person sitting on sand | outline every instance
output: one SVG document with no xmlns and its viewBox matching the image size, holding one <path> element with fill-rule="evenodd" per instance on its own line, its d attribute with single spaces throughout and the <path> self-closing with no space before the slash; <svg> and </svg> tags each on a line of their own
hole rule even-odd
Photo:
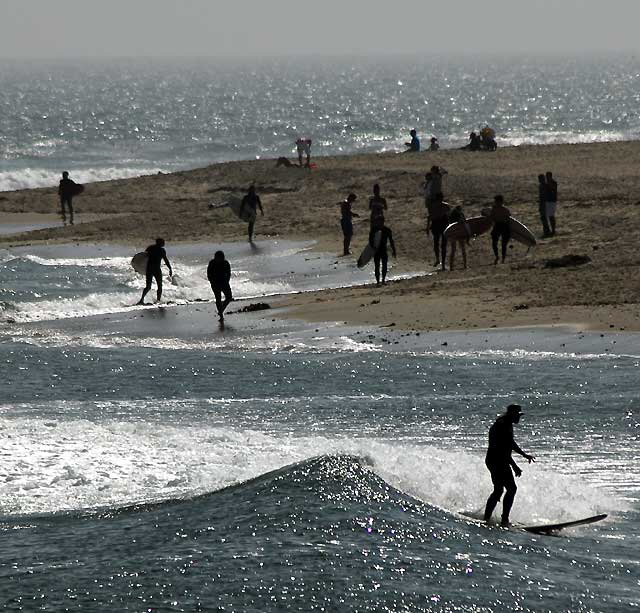
<svg viewBox="0 0 640 613">
<path fill-rule="evenodd" d="M 497 143 L 495 139 L 495 131 L 487 125 L 480 131 L 480 138 L 481 148 L 487 151 L 497 151 Z"/>
<path fill-rule="evenodd" d="M 429 151 L 438 151 L 440 148 L 437 137 L 431 137 L 430 142 Z"/>
<path fill-rule="evenodd" d="M 442 193 L 438 193 L 431 202 L 427 205 L 427 233 L 431 232 L 433 237 L 433 247 L 436 260 L 433 267 L 436 267 L 442 263 L 442 269 L 445 270 L 446 246 L 446 240 L 443 235 L 444 231 L 449 223 L 448 219 L 450 211 L 449 205 L 443 201 Z"/>
<path fill-rule="evenodd" d="M 386 284 L 386 279 L 388 264 L 387 242 L 391 247 L 393 257 L 396 258 L 396 250 L 392 235 L 392 231 L 384 224 L 384 219 L 378 218 L 371 228 L 369 236 L 369 245 L 376 250 L 373 255 L 374 261 L 374 269 L 377 287 Z M 380 233 L 379 241 L 376 241 L 376 235 Z M 376 242 L 378 245 L 376 249 Z"/>
<path fill-rule="evenodd" d="M 217 251 L 207 267 L 207 277 L 210 283 L 215 298 L 216 306 L 220 322 L 224 321 L 224 312 L 229 303 L 233 301 L 232 291 L 230 287 L 231 269 L 229 262 L 225 258 L 224 251 Z M 224 294 L 224 301 L 222 301 L 222 294 Z"/>
<path fill-rule="evenodd" d="M 70 225 L 74 225 L 74 215 L 72 201 L 74 196 L 77 194 L 78 186 L 74 181 L 70 179 L 68 171 L 64 171 L 62 174 L 62 178 L 59 183 L 58 194 L 60 199 L 61 209 L 61 215 L 64 223 L 66 224 L 66 217 L 65 204 L 68 208 L 69 212 L 69 221 Z"/>
<path fill-rule="evenodd" d="M 360 216 L 352 211 L 352 204 L 356 201 L 357 197 L 354 193 L 350 193 L 345 200 L 338 204 L 341 206 L 341 226 L 343 234 L 343 256 L 347 256 L 350 255 L 350 244 L 353 234 L 353 225 L 352 218 Z"/>
<path fill-rule="evenodd" d="M 248 239 L 251 244 L 253 241 L 254 226 L 257 215 L 257 210 L 258 208 L 264 217 L 264 211 L 262 207 L 260 198 L 256 193 L 255 188 L 252 184 L 248 189 L 247 194 L 243 197 L 241 207 L 241 214 L 247 207 L 252 213 L 252 215 L 248 225 Z"/>
<path fill-rule="evenodd" d="M 286 157 L 282 156 L 277 159 L 276 164 L 276 168 L 282 166 L 287 167 L 285 168 L 297 167 Z"/>
<path fill-rule="evenodd" d="M 498 250 L 498 241 L 501 240 L 501 248 L 502 264 L 506 260 L 507 247 L 511 237 L 510 228 L 510 212 L 508 208 L 504 206 L 504 200 L 502 195 L 495 195 L 494 202 L 490 212 L 490 216 L 494 223 L 491 234 L 492 246 L 495 258 L 494 265 L 498 263 L 499 259 Z"/>
<path fill-rule="evenodd" d="M 381 196 L 379 184 L 374 184 L 373 189 L 373 196 L 369 199 L 370 219 L 372 226 L 380 220 L 384 223 L 384 211 L 387 210 L 387 202 L 385 198 Z"/>
<path fill-rule="evenodd" d="M 404 146 L 408 147 L 407 152 L 420 152 L 420 141 L 418 137 L 415 129 L 410 130 L 411 142 L 406 142 Z"/>
<path fill-rule="evenodd" d="M 546 179 L 544 174 L 538 174 L 538 205 L 539 215 L 543 230 L 543 238 L 546 238 L 550 236 L 549 222 L 547 216 L 547 186 Z"/>
<path fill-rule="evenodd" d="M 461 148 L 463 149 L 473 151 L 481 151 L 481 140 L 479 136 L 478 136 L 476 132 L 471 132 L 469 136 L 469 144 Z"/>
<path fill-rule="evenodd" d="M 454 263 L 456 250 L 456 246 L 459 245 L 461 249 L 464 269 L 467 269 L 467 264 L 466 247 L 469 243 L 471 234 L 469 226 L 466 222 L 466 219 L 461 205 L 457 205 L 451 212 L 449 216 L 449 224 L 456 223 L 460 223 L 464 224 L 466 233 L 465 237 L 451 240 L 450 261 L 450 270 L 454 271 Z"/>
<path fill-rule="evenodd" d="M 299 162 L 299 166 L 302 167 L 303 165 L 303 156 L 306 156 L 306 160 L 305 167 L 310 169 L 310 151 L 312 143 L 312 140 L 307 138 L 298 138 L 296 141 L 296 145 Z"/>
<path fill-rule="evenodd" d="M 169 270 L 169 276 L 172 277 L 172 268 L 164 248 L 165 242 L 163 238 L 157 238 L 154 245 L 148 246 L 145 251 L 148 255 L 146 274 L 146 284 L 141 297 L 137 304 L 140 305 L 144 304 L 144 298 L 151 288 L 153 279 L 155 278 L 157 289 L 157 302 L 161 302 L 162 292 L 162 262 L 164 261 Z"/>
<path fill-rule="evenodd" d="M 558 186 L 553 177 L 552 172 L 548 171 L 546 174 L 547 194 L 546 213 L 550 230 L 550 236 L 555 236 L 556 232 L 556 215 L 558 196 Z"/>
</svg>

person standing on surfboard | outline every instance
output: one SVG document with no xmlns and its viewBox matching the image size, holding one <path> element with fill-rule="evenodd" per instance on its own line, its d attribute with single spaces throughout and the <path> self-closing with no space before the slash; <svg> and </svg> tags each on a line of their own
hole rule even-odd
<svg viewBox="0 0 640 613">
<path fill-rule="evenodd" d="M 223 313 L 228 305 L 233 299 L 232 292 L 230 287 L 231 269 L 229 262 L 225 258 L 224 251 L 217 251 L 207 267 L 207 276 L 214 294 L 215 300 L 220 322 L 224 321 Z M 222 301 L 222 294 L 224 294 L 224 301 Z"/>
<path fill-rule="evenodd" d="M 525 453 L 515 442 L 513 432 L 513 425 L 519 423 L 522 413 L 521 406 L 513 403 L 507 407 L 506 413 L 496 419 L 489 431 L 489 440 L 485 463 L 490 472 L 494 489 L 487 501 L 484 516 L 484 521 L 489 523 L 494 510 L 504 491 L 506 490 L 502 505 L 501 527 L 509 527 L 509 515 L 517 489 L 514 478 L 514 472 L 516 477 L 520 477 L 522 472 L 511 456 L 513 450 L 530 462 L 535 462 L 534 456 Z"/>
<path fill-rule="evenodd" d="M 69 212 L 69 221 L 70 225 L 74 225 L 74 215 L 72 201 L 74 196 L 81 192 L 82 187 L 69 178 L 69 174 L 67 170 L 62 173 L 62 178 L 59 183 L 58 194 L 60 198 L 61 210 L 61 215 L 64 223 L 66 224 L 66 219 L 65 204 L 68 208 Z"/>
<path fill-rule="evenodd" d="M 353 225 L 352 218 L 360 216 L 352 211 L 352 205 L 358 197 L 354 193 L 350 193 L 346 199 L 340 203 L 341 211 L 341 226 L 343 234 L 343 256 L 347 256 L 350 255 L 350 244 L 353 234 Z"/>
<path fill-rule="evenodd" d="M 504 199 L 502 195 L 496 195 L 494 198 L 494 203 L 491 209 L 490 216 L 494 222 L 494 226 L 491 233 L 492 243 L 492 247 L 495 257 L 494 266 L 499 262 L 498 246 L 499 239 L 501 241 L 501 249 L 502 263 L 505 262 L 508 244 L 511 238 L 510 223 L 510 212 L 508 208 L 504 206 Z"/>
<path fill-rule="evenodd" d="M 157 238 L 155 244 L 148 247 L 145 250 L 148 255 L 146 274 L 146 284 L 140 300 L 137 304 L 140 305 L 144 304 L 144 298 L 151 288 L 153 279 L 155 278 L 157 289 L 157 302 L 160 302 L 162 295 L 162 262 L 164 261 L 169 270 L 169 276 L 172 277 L 172 268 L 164 248 L 165 242 L 163 238 Z"/>
<path fill-rule="evenodd" d="M 253 213 L 248 225 L 248 239 L 251 244 L 253 241 L 253 236 L 255 220 L 257 216 L 257 210 L 258 208 L 264 217 L 264 213 L 259 196 L 256 193 L 255 188 L 252 184 L 248 189 L 247 193 L 242 200 L 241 211 L 247 208 Z"/>
<path fill-rule="evenodd" d="M 386 280 L 388 261 L 387 243 L 390 244 L 394 259 L 397 258 L 395 244 L 392 236 L 392 232 L 384 223 L 384 219 L 378 219 L 371 227 L 369 238 L 369 245 L 375 249 L 373 257 L 376 282 L 377 287 L 386 284 Z M 378 246 L 376 249 L 376 235 L 380 233 Z"/>
</svg>

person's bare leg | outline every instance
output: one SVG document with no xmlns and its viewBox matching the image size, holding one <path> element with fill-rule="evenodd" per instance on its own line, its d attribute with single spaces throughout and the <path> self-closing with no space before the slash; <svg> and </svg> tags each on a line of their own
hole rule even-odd
<svg viewBox="0 0 640 613">
<path fill-rule="evenodd" d="M 450 263 L 450 270 L 453 271 L 454 269 L 454 262 L 456 250 L 456 242 L 455 240 L 451 242 Z"/>
</svg>

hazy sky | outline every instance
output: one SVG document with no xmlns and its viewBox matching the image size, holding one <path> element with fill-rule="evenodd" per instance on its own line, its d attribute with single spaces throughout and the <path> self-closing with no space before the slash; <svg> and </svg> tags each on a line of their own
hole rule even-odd
<svg viewBox="0 0 640 613">
<path fill-rule="evenodd" d="M 418 0 L 4 0 L 0 0 L 0 58 L 40 57 L 185 56 L 248 56 L 318 54 L 377 54 L 407 52 L 445 53 L 450 52 L 476 53 L 509 51 L 530 52 L 640 51 L 640 0 Z"/>
</svg>

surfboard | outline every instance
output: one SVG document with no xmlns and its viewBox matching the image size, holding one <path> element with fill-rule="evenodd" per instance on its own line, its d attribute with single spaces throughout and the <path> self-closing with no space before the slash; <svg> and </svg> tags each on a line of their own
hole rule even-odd
<svg viewBox="0 0 640 613">
<path fill-rule="evenodd" d="M 470 237 L 475 237 L 485 233 L 490 230 L 493 224 L 491 219 L 485 216 L 478 216 L 467 219 L 465 223 L 462 222 L 456 222 L 448 225 L 443 234 L 447 240 L 454 240 L 458 239 L 463 240 L 467 238 L 467 230 L 464 225 L 468 226 Z"/>
<path fill-rule="evenodd" d="M 357 261 L 358 268 L 362 268 L 367 265 L 380 245 L 382 235 L 382 231 L 377 231 L 374 236 L 374 247 L 369 242 L 364 248 Z"/>
<path fill-rule="evenodd" d="M 139 252 L 132 257 L 131 264 L 135 271 L 140 274 L 146 274 L 148 259 L 148 254 L 145 252 Z"/>
<path fill-rule="evenodd" d="M 476 513 L 466 512 L 459 513 L 467 520 L 471 520 L 475 524 L 485 527 L 521 531 L 543 535 L 552 535 L 568 528 L 577 527 L 594 523 L 601 521 L 608 517 L 607 513 L 565 522 L 560 522 L 547 524 L 535 525 L 512 524 L 507 528 L 503 528 L 496 524 L 492 523 L 488 525 Z"/>
<path fill-rule="evenodd" d="M 528 247 L 536 246 L 536 239 L 532 232 L 523 224 L 513 217 L 510 217 L 509 222 L 511 238 L 512 239 Z"/>
<path fill-rule="evenodd" d="M 76 196 L 81 194 L 85 190 L 84 185 L 80 184 L 74 184 L 73 192 L 73 196 Z"/>
<path fill-rule="evenodd" d="M 238 218 L 245 222 L 249 223 L 256 220 L 256 211 L 252 209 L 248 206 L 242 207 L 242 198 L 232 197 L 224 204 L 231 209 Z"/>
<path fill-rule="evenodd" d="M 609 515 L 605 514 L 600 514 L 593 516 L 571 521 L 551 524 L 528 526 L 517 526 L 521 529 L 528 532 L 536 534 L 552 534 L 567 528 L 576 527 L 598 522 L 603 520 Z"/>
</svg>

